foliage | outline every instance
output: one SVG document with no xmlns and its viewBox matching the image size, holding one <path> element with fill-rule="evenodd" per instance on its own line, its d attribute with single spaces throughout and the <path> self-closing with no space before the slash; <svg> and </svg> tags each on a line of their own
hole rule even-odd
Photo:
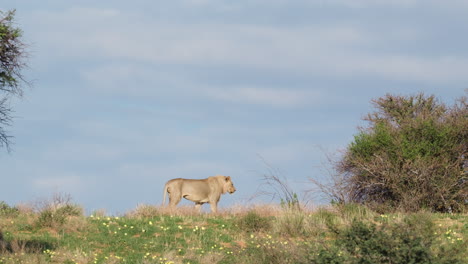
<svg viewBox="0 0 468 264">
<path fill-rule="evenodd" d="M 69 219 L 75 217 L 79 217 L 83 215 L 83 209 L 79 206 L 72 203 L 72 199 L 69 194 L 59 193 L 54 193 L 50 199 L 46 199 L 42 201 L 38 202 L 39 206 L 38 212 L 38 216 L 36 221 L 36 225 L 40 227 L 59 228 L 63 227 L 67 223 Z"/>
<path fill-rule="evenodd" d="M 58 208 L 51 207 L 41 211 L 37 220 L 37 225 L 41 227 L 50 227 L 54 228 L 63 226 L 67 221 L 69 217 L 78 216 L 82 215 L 82 210 L 79 206 L 68 204 L 65 205 Z"/>
<path fill-rule="evenodd" d="M 247 214 L 239 218 L 237 224 L 242 230 L 249 232 L 255 232 L 266 231 L 270 229 L 271 227 L 271 222 L 270 218 L 261 216 L 254 211 L 249 211 Z"/>
<path fill-rule="evenodd" d="M 146 216 L 138 214 L 126 214 L 122 216 L 90 215 L 86 217 L 71 207 L 63 206 L 57 208 L 60 215 L 70 215 L 59 227 L 55 226 L 33 224 L 46 214 L 41 211 L 25 214 L 21 212 L 0 218 L 5 247 L 0 256 L 0 263 L 97 263 L 101 264 L 122 263 L 225 263 L 370 263 L 411 263 L 418 260 L 422 263 L 463 263 L 467 256 L 468 216 L 461 214 L 408 214 L 380 215 L 373 213 L 358 205 L 323 208 L 316 211 L 303 211 L 283 209 L 275 214 L 266 216 L 259 211 L 245 211 L 234 214 L 201 214 L 173 215 L 160 208 L 155 207 L 160 213 Z M 295 234 L 289 234 L 280 226 L 288 224 L 283 220 L 292 217 L 302 218 L 294 225 L 302 231 Z M 270 227 L 258 228 L 265 221 L 269 222 Z"/>
<path fill-rule="evenodd" d="M 417 215 L 409 215 L 401 221 L 389 222 L 385 215 L 382 215 L 379 224 L 374 223 L 363 220 L 354 220 L 351 225 L 342 229 L 331 229 L 336 234 L 336 238 L 328 248 L 322 248 L 318 254 L 310 254 L 312 263 L 347 263 L 351 264 L 358 263 L 362 264 L 395 263 L 463 263 L 466 258 L 466 254 L 460 254 L 459 250 L 467 245 L 461 238 L 452 239 L 451 243 L 440 245 L 440 238 L 437 234 L 432 218 L 419 214 Z M 452 244 L 457 244 L 456 248 Z M 438 251 L 433 249 L 438 247 Z"/>
<path fill-rule="evenodd" d="M 307 216 L 302 212 L 297 210 L 288 208 L 289 209 L 284 209 L 286 213 L 276 218 L 276 223 L 275 228 L 276 232 L 285 236 L 295 237 L 299 237 L 303 236 L 307 234 L 307 229 L 306 220 Z"/>
<path fill-rule="evenodd" d="M 467 210 L 468 192 L 468 178 L 466 172 L 468 144 L 468 111 L 466 97 L 460 97 L 452 107 L 447 107 L 433 96 L 426 96 L 422 93 L 415 96 L 398 96 L 388 95 L 373 101 L 377 111 L 368 115 L 365 119 L 369 122 L 369 127 L 360 131 L 348 147 L 344 156 L 337 166 L 344 179 L 343 181 L 349 201 L 366 204 L 372 208 L 383 212 L 390 210 L 416 211 L 425 209 L 436 212 L 462 212 Z"/>
<path fill-rule="evenodd" d="M 0 216 L 13 216 L 19 213 L 19 211 L 16 207 L 12 207 L 7 204 L 3 201 L 0 201 Z"/>
<path fill-rule="evenodd" d="M 9 106 L 9 97 L 12 95 L 22 96 L 21 84 L 27 83 L 23 77 L 21 71 L 26 65 L 24 61 L 26 56 L 25 45 L 22 41 L 22 32 L 20 28 L 15 27 L 13 22 L 14 20 L 15 11 L 10 11 L 4 12 L 0 11 L 0 147 L 7 147 L 8 149 L 10 136 L 5 131 L 4 127 L 10 125 L 11 121 L 11 110 Z"/>
<path fill-rule="evenodd" d="M 300 208 L 300 205 L 297 193 L 295 193 L 293 192 L 291 196 L 286 196 L 286 198 L 281 198 L 280 200 L 280 204 L 283 208 L 287 208 L 291 209 Z"/>
</svg>

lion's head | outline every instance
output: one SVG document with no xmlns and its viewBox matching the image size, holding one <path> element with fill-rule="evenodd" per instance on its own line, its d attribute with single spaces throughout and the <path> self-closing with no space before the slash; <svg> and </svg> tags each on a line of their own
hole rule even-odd
<svg viewBox="0 0 468 264">
<path fill-rule="evenodd" d="M 224 176 L 225 178 L 225 180 L 223 188 L 223 193 L 228 192 L 231 194 L 235 192 L 236 190 L 236 188 L 235 188 L 230 176 Z"/>
</svg>

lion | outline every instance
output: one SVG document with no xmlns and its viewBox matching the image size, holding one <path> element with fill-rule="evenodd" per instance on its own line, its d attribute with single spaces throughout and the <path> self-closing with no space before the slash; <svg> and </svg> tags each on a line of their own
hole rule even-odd
<svg viewBox="0 0 468 264">
<path fill-rule="evenodd" d="M 217 212 L 217 205 L 220 199 L 221 195 L 227 192 L 231 194 L 235 192 L 236 190 L 230 176 L 216 175 L 217 176 L 212 176 L 205 179 L 188 179 L 178 178 L 170 180 L 166 183 L 164 188 L 163 205 L 166 205 L 166 194 L 169 193 L 169 205 L 172 209 L 180 202 L 182 197 L 195 203 L 195 208 L 201 211 L 201 205 L 209 202 L 212 214 Z"/>
</svg>

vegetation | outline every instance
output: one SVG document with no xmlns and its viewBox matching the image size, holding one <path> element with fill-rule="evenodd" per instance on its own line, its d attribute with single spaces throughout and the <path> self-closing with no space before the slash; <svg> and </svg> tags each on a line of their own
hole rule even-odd
<svg viewBox="0 0 468 264">
<path fill-rule="evenodd" d="M 373 101 L 377 111 L 368 115 L 365 119 L 369 124 L 368 128 L 362 128 L 348 147 L 342 160 L 338 163 L 337 167 L 341 177 L 334 189 L 341 191 L 342 202 L 353 202 L 363 204 L 381 212 L 386 212 L 398 210 L 413 212 L 423 209 L 435 212 L 466 212 L 468 208 L 468 178 L 467 174 L 468 128 L 468 110 L 466 97 L 460 97 L 453 106 L 448 107 L 439 101 L 433 96 L 418 95 L 414 96 L 398 96 L 388 95 Z"/>
<path fill-rule="evenodd" d="M 22 69 L 26 67 L 24 60 L 26 56 L 25 45 L 21 40 L 22 34 L 22 30 L 14 26 L 14 17 L 15 11 L 10 11 L 4 12 L 0 11 L 0 147 L 9 147 L 10 137 L 5 130 L 5 126 L 9 126 L 11 123 L 11 109 L 9 106 L 9 100 L 11 96 L 22 96 L 22 84 L 27 84 L 21 72 Z"/>
<path fill-rule="evenodd" d="M 165 208 L 143 205 L 123 216 L 107 216 L 99 212 L 84 216 L 80 207 L 69 202 L 58 207 L 50 206 L 34 210 L 23 206 L 9 206 L 3 203 L 0 209 L 0 225 L 3 235 L 0 239 L 0 263 L 195 263 L 465 263 L 468 259 L 468 214 L 414 213 L 400 213 L 381 215 L 357 204 L 337 205 L 312 211 L 267 206 L 252 208 L 233 209 L 216 215 L 195 213 L 192 209 L 182 208 L 172 213 Z"/>
<path fill-rule="evenodd" d="M 273 191 L 261 191 L 256 195 L 270 195 L 272 199 L 279 198 L 281 206 L 277 208 L 233 210 L 214 215 L 200 214 L 188 209 L 171 212 L 166 209 L 152 206 L 140 206 L 134 211 L 122 216 L 108 216 L 100 211 L 86 217 L 81 207 L 59 196 L 37 208 L 9 205 L 0 201 L 0 263 L 167 263 L 361 263 L 468 263 L 468 257 L 468 178 L 467 174 L 468 128 L 468 110 L 466 97 L 460 97 L 453 106 L 446 106 L 433 96 L 419 94 L 414 96 L 400 96 L 388 95 L 373 101 L 376 111 L 367 115 L 368 127 L 362 128 L 348 147 L 336 167 L 338 174 L 334 175 L 331 186 L 321 185 L 334 199 L 332 206 L 310 211 L 299 200 L 297 193 L 292 190 L 284 177 L 278 177 L 278 172 L 270 168 L 269 174 L 264 175 L 264 186 Z M 14 11 L 0 12 L 0 147 L 9 148 L 10 137 L 4 129 L 11 124 L 10 97 L 22 95 L 22 85 L 27 84 L 21 73 L 25 66 L 25 46 L 21 39 L 22 31 L 14 25 Z"/>
</svg>

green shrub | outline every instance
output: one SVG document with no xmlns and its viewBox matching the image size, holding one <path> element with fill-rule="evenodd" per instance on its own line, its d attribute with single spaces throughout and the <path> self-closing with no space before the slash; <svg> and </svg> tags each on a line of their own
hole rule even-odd
<svg viewBox="0 0 468 264">
<path fill-rule="evenodd" d="M 303 256 L 302 252 L 293 252 L 285 250 L 282 250 L 278 248 L 266 247 L 261 247 L 259 248 L 249 248 L 243 252 L 239 259 L 241 261 L 234 261 L 229 263 L 247 263 L 270 264 L 292 264 L 305 263 L 302 258 Z"/>
<path fill-rule="evenodd" d="M 307 232 L 306 225 L 306 217 L 305 213 L 296 209 L 289 209 L 286 213 L 278 217 L 276 223 L 277 232 L 283 235 L 288 236 L 295 237 L 303 235 Z"/>
<path fill-rule="evenodd" d="M 341 228 L 334 227 L 329 230 L 335 234 L 336 238 L 320 250 L 311 252 L 309 258 L 312 263 L 327 263 L 368 264 L 391 263 L 399 264 L 424 263 L 454 264 L 459 263 L 464 263 L 467 254 L 463 252 L 462 240 L 457 245 L 449 243 L 442 243 L 437 240 L 435 227 L 429 214 L 416 214 L 410 215 L 397 222 L 382 221 L 378 224 L 371 222 L 365 222 L 365 220 L 354 220 L 349 227 Z"/>
<path fill-rule="evenodd" d="M 355 219 L 370 219 L 374 217 L 375 216 L 375 212 L 374 212 L 367 207 L 359 204 L 353 203 L 348 203 L 344 204 L 338 204 L 334 205 L 334 207 L 338 212 L 338 213 L 341 217 L 342 220 L 349 222 Z"/>
<path fill-rule="evenodd" d="M 360 130 L 348 147 L 343 157 L 336 167 L 342 178 L 338 182 L 343 185 L 335 186 L 346 195 L 344 200 L 368 205 L 373 209 L 382 212 L 397 211 L 417 212 L 422 209 L 434 212 L 466 212 L 468 208 L 468 200 L 466 172 L 466 151 L 468 147 L 468 118 L 467 97 L 460 97 L 453 106 L 447 107 L 433 96 L 426 96 L 422 93 L 414 96 L 398 96 L 388 95 L 373 101 L 377 110 L 367 115 L 365 119 L 369 123 L 368 127 Z"/>
<path fill-rule="evenodd" d="M 259 215 L 254 211 L 250 211 L 244 216 L 243 216 L 237 220 L 237 224 L 241 230 L 243 230 L 247 232 L 256 232 L 263 231 L 267 230 L 271 228 L 271 222 L 270 218 L 266 217 L 263 217 Z"/>
<path fill-rule="evenodd" d="M 57 208 L 49 207 L 40 212 L 37 221 L 37 225 L 40 227 L 50 227 L 54 228 L 63 226 L 67 221 L 69 217 L 78 216 L 82 216 L 82 210 L 79 206 L 67 204 Z"/>
<path fill-rule="evenodd" d="M 294 210 L 300 210 L 301 208 L 300 202 L 298 197 L 297 193 L 293 192 L 291 192 L 291 195 L 285 195 L 285 198 L 281 198 L 280 200 L 280 204 L 283 209 Z"/>
<path fill-rule="evenodd" d="M 0 201 L 0 216 L 14 216 L 18 215 L 19 211 L 16 207 L 12 207 L 7 204 L 3 201 Z"/>
<path fill-rule="evenodd" d="M 398 228 L 389 228 L 392 230 L 387 232 L 381 227 L 379 227 L 375 224 L 358 221 L 354 221 L 350 227 L 337 234 L 338 238 L 334 243 L 331 250 L 321 250 L 315 260 L 318 263 L 356 263 L 367 264 L 390 263 L 430 263 L 431 259 L 430 244 L 432 241 L 427 242 L 420 234 L 414 234 L 413 232 L 399 231 Z"/>
</svg>

